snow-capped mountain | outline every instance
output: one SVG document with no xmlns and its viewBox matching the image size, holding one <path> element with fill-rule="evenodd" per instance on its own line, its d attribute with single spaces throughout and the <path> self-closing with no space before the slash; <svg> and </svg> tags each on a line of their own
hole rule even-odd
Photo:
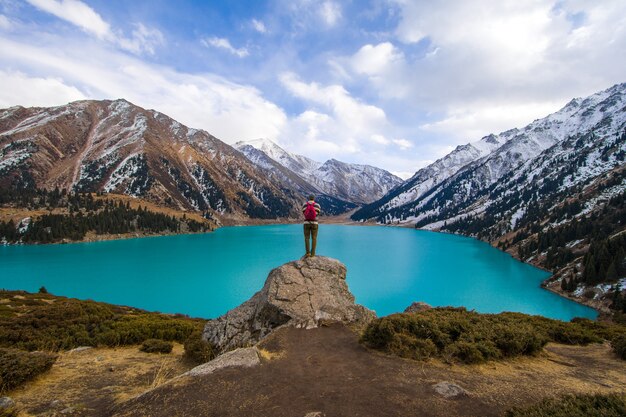
<svg viewBox="0 0 626 417">
<path fill-rule="evenodd" d="M 490 135 L 477 142 L 459 147 L 450 154 L 418 172 L 411 178 L 378 201 L 362 208 L 353 215 L 354 220 L 373 218 L 380 222 L 415 222 L 419 227 L 436 228 L 468 214 L 476 215 L 483 212 L 494 203 L 491 191 L 498 188 L 498 181 L 517 175 L 555 145 L 564 144 L 566 139 L 593 133 L 595 146 L 600 146 L 606 141 L 619 137 L 624 128 L 624 113 L 626 84 L 621 84 L 583 99 L 573 99 L 562 109 L 521 129 L 514 129 L 495 135 Z M 516 188 L 521 192 L 541 178 L 530 176 Z M 607 167 L 596 172 L 596 174 L 606 172 Z M 576 154 L 575 148 L 569 151 Z"/>
<path fill-rule="evenodd" d="M 254 140 L 238 142 L 233 147 L 239 149 L 247 144 L 263 152 L 272 159 L 295 173 L 303 177 L 313 172 L 322 165 L 320 163 L 309 158 L 286 151 L 274 142 L 268 139 L 256 139 Z"/>
<path fill-rule="evenodd" d="M 272 141 L 264 139 L 238 143 L 234 145 L 253 162 L 258 165 L 271 170 L 271 165 L 258 151 L 291 171 L 325 195 L 334 197 L 338 199 L 358 204 L 369 203 L 378 199 L 402 182 L 400 178 L 382 169 L 367 165 L 351 164 L 338 161 L 334 159 L 329 160 L 322 164 L 306 157 L 288 152 Z"/>
<path fill-rule="evenodd" d="M 339 199 L 331 195 L 327 195 L 316 186 L 304 179 L 305 175 L 299 175 L 280 163 L 270 157 L 267 153 L 248 144 L 240 143 L 236 145 L 239 151 L 243 153 L 248 159 L 265 172 L 266 177 L 275 184 L 283 188 L 294 190 L 304 198 L 311 194 L 315 195 L 316 201 L 320 203 L 322 207 L 324 215 L 335 215 L 344 213 L 357 207 L 356 204 Z"/>
<path fill-rule="evenodd" d="M 626 178 L 626 82 L 583 99 L 573 99 L 561 110 L 522 129 L 508 131 L 496 136 L 489 136 L 478 141 L 493 147 L 480 149 L 473 144 L 458 148 L 449 155 L 419 172 L 415 176 L 380 200 L 355 212 L 353 219 L 373 218 L 382 223 L 411 223 L 420 228 L 452 232 L 483 239 L 525 261 L 549 270 L 555 274 L 543 285 L 606 312 L 608 307 L 626 312 L 626 293 Z"/>
<path fill-rule="evenodd" d="M 349 201 L 353 201 L 359 203 L 368 203 L 375 201 L 402 182 L 400 178 L 382 169 L 367 165 L 351 164 L 338 161 L 334 159 L 330 159 L 323 164 L 312 173 L 311 181 L 327 193 Z"/>
<path fill-rule="evenodd" d="M 105 191 L 137 196 L 162 204 L 182 209 L 205 211 L 228 217 L 276 218 L 298 214 L 301 197 L 292 190 L 281 188 L 268 179 L 265 173 L 234 149 L 206 132 L 189 128 L 159 112 L 143 109 L 123 100 L 110 101 L 80 101 L 53 108 L 32 108 L 14 107 L 0 111 L 0 186 L 52 188 L 56 187 L 81 191 Z"/>
</svg>

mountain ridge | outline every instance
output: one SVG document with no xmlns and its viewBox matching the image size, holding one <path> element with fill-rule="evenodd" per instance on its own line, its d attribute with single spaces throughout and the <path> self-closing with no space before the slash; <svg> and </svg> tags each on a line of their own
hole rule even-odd
<svg viewBox="0 0 626 417">
<path fill-rule="evenodd" d="M 333 196 L 342 200 L 356 204 L 369 203 L 381 197 L 387 192 L 401 183 L 401 179 L 387 171 L 370 165 L 345 163 L 332 158 L 322 163 L 313 160 L 309 158 L 286 151 L 274 142 L 267 139 L 256 139 L 258 140 L 237 142 L 234 146 L 241 151 L 253 162 L 258 163 L 269 168 L 269 164 L 248 147 L 264 153 L 268 157 L 288 169 L 321 192 L 326 195 Z"/>
<path fill-rule="evenodd" d="M 418 171 L 413 177 L 377 202 L 363 207 L 351 217 L 356 220 L 373 220 L 385 224 L 411 224 L 417 228 L 456 233 L 481 239 L 510 253 L 521 260 L 552 271 L 555 275 L 544 285 L 553 290 L 604 311 L 610 305 L 618 309 L 626 307 L 622 299 L 626 284 L 618 278 L 626 277 L 625 240 L 612 237 L 623 236 L 626 229 L 624 201 L 626 197 L 626 82 L 584 98 L 573 99 L 560 110 L 521 129 L 510 130 L 494 137 L 503 143 L 486 155 L 468 162 L 440 182 L 428 184 L 421 181 L 426 172 L 441 172 L 441 167 L 469 148 L 462 146 L 430 166 Z"/>
<path fill-rule="evenodd" d="M 103 191 L 143 197 L 157 203 L 181 209 L 206 212 L 216 216 L 239 218 L 271 218 L 296 216 L 300 198 L 293 190 L 281 189 L 266 178 L 265 172 L 260 170 L 236 150 L 203 130 L 189 128 L 159 112 L 141 108 L 121 99 L 100 101 L 86 100 L 50 108 L 34 108 L 14 107 L 0 111 L 0 186 L 55 188 L 90 192 Z"/>
</svg>

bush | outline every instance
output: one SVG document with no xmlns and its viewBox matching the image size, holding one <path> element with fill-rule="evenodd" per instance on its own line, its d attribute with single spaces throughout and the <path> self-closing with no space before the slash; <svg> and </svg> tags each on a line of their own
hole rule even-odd
<svg viewBox="0 0 626 417">
<path fill-rule="evenodd" d="M 184 358 L 193 363 L 194 364 L 200 364 L 208 362 L 216 356 L 215 348 L 208 342 L 202 339 L 202 334 L 199 330 L 191 334 L 184 343 Z"/>
<path fill-rule="evenodd" d="M 538 316 L 531 316 L 519 313 L 480 314 L 461 308 L 437 308 L 421 312 L 409 314 L 396 314 L 374 320 L 367 326 L 360 340 L 369 347 L 403 357 L 421 360 L 436 356 L 440 357 L 447 361 L 459 361 L 465 363 L 479 363 L 489 360 L 526 355 L 534 355 L 540 352 L 547 342 L 551 341 L 561 343 L 585 345 L 605 340 L 616 340 L 617 336 L 626 335 L 626 327 L 612 324 L 594 322 L 586 319 L 577 319 L 569 323 Z"/>
<path fill-rule="evenodd" d="M 535 405 L 524 408 L 515 408 L 506 412 L 506 417 L 621 417 L 626 415 L 626 395 L 622 394 L 595 394 L 593 395 L 567 395 L 560 398 L 546 399 Z"/>
<path fill-rule="evenodd" d="M 141 344 L 140 350 L 147 353 L 162 353 L 166 354 L 171 353 L 173 347 L 173 343 L 159 339 L 147 339 Z"/>
<path fill-rule="evenodd" d="M 611 343 L 613 350 L 621 359 L 626 360 L 626 335 L 622 335 L 615 338 L 611 341 Z"/>
<path fill-rule="evenodd" d="M 56 360 L 56 355 L 40 352 L 31 353 L 14 349 L 0 349 L 0 393 L 13 389 L 49 370 Z"/>
<path fill-rule="evenodd" d="M 139 344 L 148 339 L 160 339 L 170 341 L 184 342 L 192 332 L 201 328 L 205 321 L 178 316 L 172 316 L 102 303 L 57 297 L 47 294 L 31 294 L 23 292 L 0 291 L 0 298 L 10 300 L 10 305 L 2 305 L 8 309 L 0 311 L 0 346 L 16 348 L 30 351 L 39 350 L 55 351 L 83 346 L 114 346 Z"/>
</svg>

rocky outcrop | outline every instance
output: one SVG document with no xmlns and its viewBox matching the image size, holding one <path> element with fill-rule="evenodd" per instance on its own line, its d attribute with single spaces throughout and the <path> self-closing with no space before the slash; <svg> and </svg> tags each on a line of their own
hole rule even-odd
<svg viewBox="0 0 626 417">
<path fill-rule="evenodd" d="M 258 351 L 254 346 L 250 348 L 242 348 L 227 352 L 219 356 L 213 360 L 204 364 L 197 366 L 181 376 L 199 376 L 208 375 L 220 369 L 228 367 L 253 367 L 259 365 L 260 361 Z"/>
<path fill-rule="evenodd" d="M 354 297 L 350 292 L 345 280 L 347 271 L 345 266 L 337 260 L 325 257 L 310 257 L 285 264 L 271 271 L 263 288 L 249 300 L 222 316 L 207 323 L 202 337 L 222 351 L 256 343 L 278 327 L 289 326 L 308 328 L 318 327 L 322 322 L 366 323 L 375 318 L 375 312 L 355 303 Z"/>
<path fill-rule="evenodd" d="M 469 395 L 467 391 L 458 385 L 447 381 L 442 381 L 432 386 L 437 393 L 445 398 L 453 398 L 459 396 L 464 396 Z"/>
</svg>

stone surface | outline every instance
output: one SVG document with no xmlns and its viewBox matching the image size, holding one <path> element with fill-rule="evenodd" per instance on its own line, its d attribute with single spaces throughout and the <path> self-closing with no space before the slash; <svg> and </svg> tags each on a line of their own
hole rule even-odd
<svg viewBox="0 0 626 417">
<path fill-rule="evenodd" d="M 0 410 L 5 409 L 9 409 L 15 406 L 15 402 L 9 397 L 0 397 Z"/>
<path fill-rule="evenodd" d="M 257 348 L 252 347 L 250 348 L 240 348 L 223 354 L 209 362 L 198 366 L 185 373 L 181 376 L 199 376 L 211 374 L 217 370 L 228 367 L 251 367 L 259 365 L 260 361 Z"/>
<path fill-rule="evenodd" d="M 467 395 L 467 391 L 458 385 L 447 381 L 443 381 L 434 385 L 433 387 L 436 392 L 446 398 L 453 398 L 462 395 Z"/>
<path fill-rule="evenodd" d="M 277 328 L 285 325 L 306 328 L 315 328 L 327 321 L 336 321 L 346 323 L 367 323 L 376 316 L 374 312 L 354 303 L 354 297 L 350 292 L 345 280 L 347 271 L 345 266 L 335 259 L 316 256 L 287 263 L 271 271 L 262 289 L 246 302 L 222 316 L 206 323 L 202 337 L 221 350 L 226 350 L 256 343 Z"/>
<path fill-rule="evenodd" d="M 89 346 L 82 346 L 75 348 L 68 351 L 68 353 L 77 353 L 93 349 L 93 347 Z"/>
<path fill-rule="evenodd" d="M 411 305 L 404 310 L 404 313 L 414 313 L 428 310 L 433 308 L 429 304 L 422 302 L 413 302 Z"/>
</svg>

